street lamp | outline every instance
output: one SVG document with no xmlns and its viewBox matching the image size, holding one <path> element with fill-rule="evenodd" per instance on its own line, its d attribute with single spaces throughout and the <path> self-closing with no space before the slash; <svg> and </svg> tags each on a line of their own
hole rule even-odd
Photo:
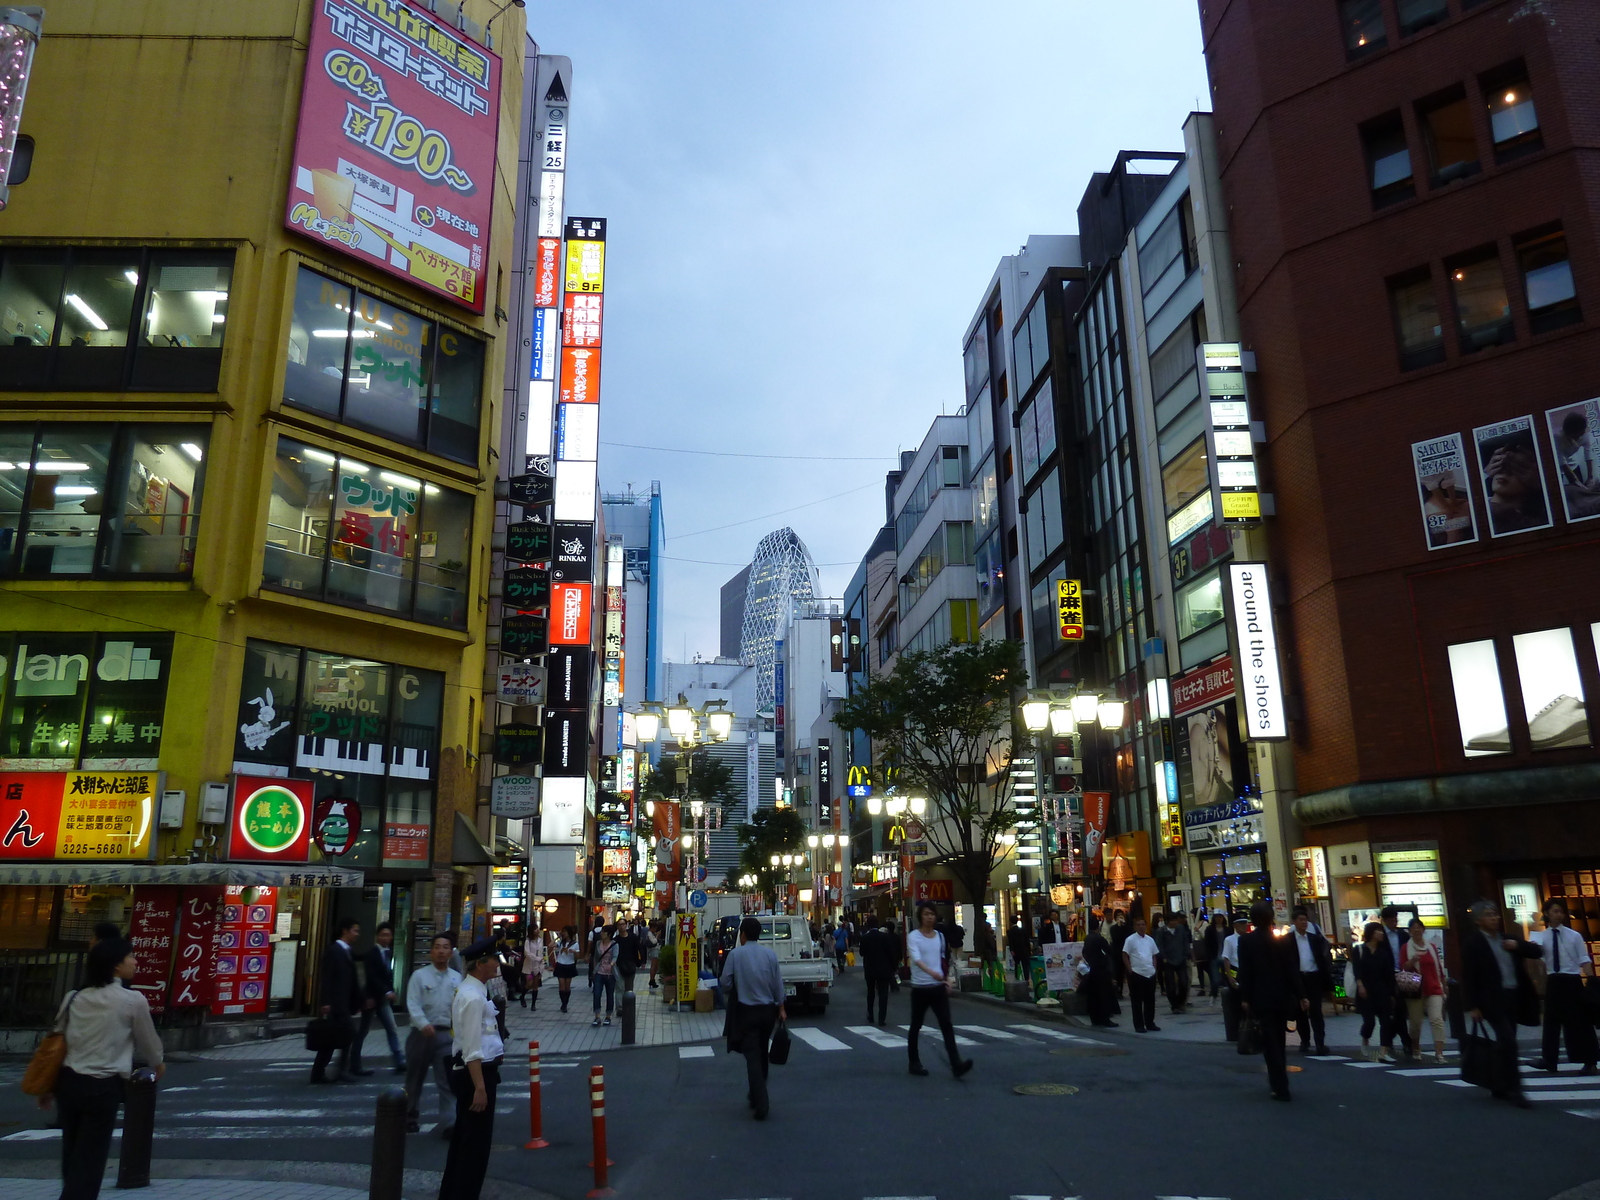
<svg viewBox="0 0 1600 1200">
<path fill-rule="evenodd" d="M 656 742 L 659 733 L 661 719 L 659 713 L 653 711 L 646 710 L 635 713 L 635 729 L 638 740 L 642 743 L 648 744 Z"/>
<path fill-rule="evenodd" d="M 1070 703 L 1073 716 L 1077 724 L 1092 724 L 1097 720 L 1100 706 L 1099 697 L 1093 693 L 1085 692 L 1079 692 L 1073 696 Z"/>
<path fill-rule="evenodd" d="M 666 708 L 666 719 L 668 728 L 676 741 L 682 742 L 693 732 L 695 711 L 680 699 L 680 703 Z"/>
<path fill-rule="evenodd" d="M 1050 713 L 1050 728 L 1053 735 L 1058 736 L 1071 736 L 1075 731 L 1075 720 L 1071 706 L 1058 707 L 1052 706 Z"/>
<path fill-rule="evenodd" d="M 770 860 L 771 866 L 775 868 L 781 864 L 782 856 L 778 854 L 772 854 Z"/>
<path fill-rule="evenodd" d="M 1021 706 L 1024 724 L 1029 731 L 1035 733 L 1042 732 L 1049 724 L 1051 705 L 1047 698 L 1034 698 L 1026 701 Z"/>
<path fill-rule="evenodd" d="M 908 802 L 910 810 L 913 815 L 920 816 L 925 813 L 927 806 L 927 801 L 924 797 L 918 796 L 914 796 L 909 798 Z"/>
<path fill-rule="evenodd" d="M 808 846 L 814 849 L 820 845 L 820 836 L 814 833 L 807 836 L 807 842 Z"/>
<path fill-rule="evenodd" d="M 875 816 L 881 815 L 884 806 L 882 798 L 877 796 L 872 796 L 867 798 L 867 808 L 870 815 Z"/>
<path fill-rule="evenodd" d="M 1106 698 L 1099 701 L 1097 714 L 1099 723 L 1103 729 L 1111 729 L 1118 728 L 1123 724 L 1125 707 L 1123 700 L 1113 698 Z"/>
</svg>

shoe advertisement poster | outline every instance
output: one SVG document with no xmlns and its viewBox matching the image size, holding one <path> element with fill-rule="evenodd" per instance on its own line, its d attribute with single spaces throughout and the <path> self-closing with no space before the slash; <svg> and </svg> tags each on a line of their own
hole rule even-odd
<svg viewBox="0 0 1600 1200">
<path fill-rule="evenodd" d="M 1413 444 L 1411 448 L 1428 549 L 1432 550 L 1476 542 L 1479 537 L 1468 481 L 1468 472 L 1463 440 L 1459 432 Z"/>
<path fill-rule="evenodd" d="M 285 219 L 290 228 L 481 314 L 484 309 L 484 263 L 490 226 L 499 107 L 500 59 L 416 4 L 351 0 L 316 0 L 312 8 L 310 39 Z"/>
<path fill-rule="evenodd" d="M 1534 436 L 1532 416 L 1523 416 L 1506 421 L 1473 429 L 1473 436 L 1485 495 L 1489 527 L 1492 536 L 1499 537 L 1548 528 L 1554 524 Z"/>
<path fill-rule="evenodd" d="M 1515 635 L 1512 639 L 1531 746 L 1534 751 L 1588 747 L 1591 741 L 1572 629 L 1563 627 Z"/>
<path fill-rule="evenodd" d="M 1570 523 L 1600 517 L 1600 398 L 1549 410 L 1545 414 L 1566 518 Z"/>
</svg>

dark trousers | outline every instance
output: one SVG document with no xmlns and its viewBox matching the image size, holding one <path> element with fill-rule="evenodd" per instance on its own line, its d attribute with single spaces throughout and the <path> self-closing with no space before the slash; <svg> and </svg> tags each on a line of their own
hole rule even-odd
<svg viewBox="0 0 1600 1200">
<path fill-rule="evenodd" d="M 634 982 L 637 972 L 637 967 L 626 969 L 618 967 L 617 974 L 620 980 L 619 989 L 621 994 L 626 994 L 634 991 Z"/>
<path fill-rule="evenodd" d="M 1408 1056 L 1415 1054 L 1415 1047 L 1410 1036 L 1409 1025 L 1409 1012 L 1406 1006 L 1406 997 L 1397 994 L 1393 999 L 1393 1010 L 1390 1016 L 1390 1026 L 1398 1037 L 1402 1048 Z"/>
<path fill-rule="evenodd" d="M 874 1019 L 874 1003 L 876 999 L 876 1021 L 881 1024 L 886 1021 L 891 980 L 890 976 L 876 977 L 868 976 L 866 980 L 867 994 L 867 1017 L 870 1024 Z"/>
<path fill-rule="evenodd" d="M 95 1200 L 99 1193 L 113 1135 L 118 1110 L 124 1095 L 124 1081 L 119 1075 L 104 1079 L 79 1074 L 63 1066 L 59 1072 L 55 1095 L 62 1132 L 62 1200 Z"/>
<path fill-rule="evenodd" d="M 1104 1025 L 1109 1023 L 1115 1010 L 1111 979 L 1107 970 L 1092 970 L 1080 987 L 1085 999 L 1088 1014 L 1093 1024 Z"/>
<path fill-rule="evenodd" d="M 1301 972 L 1303 991 L 1310 1004 L 1309 1011 L 1301 1013 L 1295 1017 L 1301 1047 L 1313 1045 L 1320 1047 L 1325 1045 L 1325 1023 L 1323 1011 L 1323 978 L 1320 972 Z"/>
<path fill-rule="evenodd" d="M 747 1077 L 747 1095 L 755 1112 L 764 1118 L 769 1108 L 769 1098 L 767 1086 L 770 1041 L 777 1019 L 777 1006 L 770 1004 L 745 1004 L 739 1002 L 739 1049 L 746 1061 Z"/>
<path fill-rule="evenodd" d="M 593 994 L 593 1012 L 598 1016 L 600 1012 L 602 995 L 604 995 L 606 1016 L 610 1017 L 614 1011 L 615 997 L 615 976 L 597 974 L 592 978 L 591 983 Z"/>
<path fill-rule="evenodd" d="M 1188 963 L 1186 961 L 1180 964 L 1171 966 L 1163 965 L 1162 969 L 1163 987 L 1173 1012 L 1177 1012 L 1187 1004 L 1190 985 Z"/>
<path fill-rule="evenodd" d="M 1147 977 L 1131 970 L 1127 975 L 1133 1023 L 1136 1031 L 1142 1031 L 1155 1025 L 1155 1009 L 1156 977 Z"/>
<path fill-rule="evenodd" d="M 1252 1008 L 1251 1016 L 1258 1018 L 1263 1048 L 1262 1052 L 1268 1074 L 1269 1086 L 1273 1094 L 1285 1096 L 1289 1095 L 1286 1056 L 1286 1026 L 1289 1014 L 1282 1012 L 1257 1012 Z"/>
<path fill-rule="evenodd" d="M 441 1119 L 447 1119 L 453 1099 L 449 1063 L 453 1050 L 452 1032 L 437 1026 L 432 1038 L 425 1037 L 419 1027 L 412 1030 L 408 1036 L 406 1051 L 407 1066 L 405 1080 L 405 1089 L 408 1101 L 408 1118 L 414 1121 L 420 1119 L 421 1099 L 429 1072 L 433 1072 L 438 1100 L 438 1111 Z"/>
<path fill-rule="evenodd" d="M 956 1044 L 947 993 L 942 983 L 931 987 L 911 987 L 911 1021 L 908 1039 L 909 1058 L 912 1063 L 920 1065 L 919 1042 L 920 1030 L 926 1014 L 932 1012 L 941 1030 L 948 1058 L 952 1069 L 962 1061 Z"/>
<path fill-rule="evenodd" d="M 456 1098 L 455 1121 L 438 1196 L 440 1200 L 478 1200 L 481 1190 L 491 1150 L 495 1108 L 501 1059 L 481 1063 L 487 1102 L 483 1112 L 472 1112 L 471 1107 L 475 1087 L 471 1075 L 465 1066 L 451 1070 L 451 1085 Z"/>
<path fill-rule="evenodd" d="M 1581 977 L 1567 974 L 1550 974 L 1547 979 L 1544 1007 L 1542 1050 L 1544 1062 L 1553 1069 L 1559 1060 L 1562 1034 L 1565 1030 L 1568 1060 L 1595 1066 L 1597 1058 L 1596 1036 L 1584 1003 L 1583 981 Z"/>
<path fill-rule="evenodd" d="M 1493 1076 L 1494 1086 L 1490 1089 L 1494 1095 L 1520 1095 L 1522 1090 L 1517 1042 L 1518 1028 L 1514 1014 L 1517 1010 L 1518 994 L 1516 989 L 1501 989 L 1502 1003 L 1492 1011 L 1487 1007 L 1482 1010 L 1485 1022 L 1492 1028 L 1495 1038 L 1493 1054 L 1494 1067 Z"/>
<path fill-rule="evenodd" d="M 1397 1020 L 1391 999 L 1385 996 L 1369 1001 L 1358 1001 L 1357 1008 L 1363 1018 L 1359 1033 L 1364 1042 L 1371 1037 L 1375 1024 L 1378 1030 L 1382 1047 L 1387 1050 L 1392 1049 L 1397 1027 L 1406 1023 Z"/>
<path fill-rule="evenodd" d="M 328 1019 L 336 1025 L 342 1021 L 347 1028 L 347 1040 L 337 1051 L 339 1058 L 334 1077 L 339 1078 L 352 1068 L 351 1055 L 351 1047 L 354 1042 L 355 1031 L 353 1018 L 332 1013 Z M 324 1046 L 316 1051 L 310 1078 L 314 1081 L 324 1078 L 327 1066 L 335 1054 L 335 1049 L 330 1046 Z M 359 1051 L 353 1066 L 359 1070 Z"/>
</svg>

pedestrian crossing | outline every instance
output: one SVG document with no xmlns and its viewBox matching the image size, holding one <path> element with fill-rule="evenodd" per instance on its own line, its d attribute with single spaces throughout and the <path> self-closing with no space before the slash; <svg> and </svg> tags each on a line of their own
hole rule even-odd
<svg viewBox="0 0 1600 1200">
<path fill-rule="evenodd" d="M 1526 1097 L 1536 1105 L 1571 1104 L 1583 1106 L 1565 1109 L 1571 1115 L 1600 1120 L 1600 1075 L 1581 1075 L 1582 1064 L 1562 1063 L 1556 1073 L 1530 1070 L 1531 1059 L 1523 1059 L 1521 1081 Z M 1447 1087 L 1468 1089 L 1477 1086 L 1461 1079 L 1459 1065 L 1405 1066 L 1403 1060 L 1377 1062 L 1334 1054 L 1319 1056 L 1304 1056 L 1306 1061 L 1325 1063 L 1371 1072 L 1379 1072 L 1388 1077 L 1414 1079 Z M 1447 1060 L 1458 1060 L 1458 1054 L 1453 1051 L 1446 1053 Z"/>
<path fill-rule="evenodd" d="M 1079 1196 L 1015 1194 L 1008 1197 L 1001 1197 L 1000 1200 L 1084 1200 Z M 1157 1195 L 1151 1200 L 1228 1200 L 1227 1197 L 1175 1195 Z M 863 1197 L 862 1200 L 939 1200 L 938 1196 L 925 1195 L 921 1196 L 877 1196 Z M 790 1197 L 751 1197 L 738 1200 L 794 1200 Z"/>
<path fill-rule="evenodd" d="M 814 1027 L 789 1024 L 789 1033 L 796 1046 L 822 1053 L 846 1052 L 873 1047 L 905 1052 L 910 1026 L 904 1023 L 896 1026 L 850 1025 L 835 1028 L 833 1032 Z M 957 1045 L 967 1047 L 1040 1048 L 1065 1045 L 1106 1047 L 1114 1044 L 1104 1040 L 1032 1024 L 1014 1024 L 1005 1028 L 963 1024 L 954 1026 Z M 714 1057 L 714 1046 L 702 1045 L 679 1045 L 678 1054 L 682 1060 Z M 924 1024 L 920 1034 L 937 1042 L 943 1038 L 938 1026 Z"/>
</svg>

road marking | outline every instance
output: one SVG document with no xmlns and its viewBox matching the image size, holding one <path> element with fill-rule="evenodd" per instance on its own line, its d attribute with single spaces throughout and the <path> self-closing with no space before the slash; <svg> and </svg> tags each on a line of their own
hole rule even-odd
<svg viewBox="0 0 1600 1200">
<path fill-rule="evenodd" d="M 679 1045 L 678 1052 L 680 1059 L 705 1058 L 714 1057 L 714 1048 L 708 1045 Z"/>
<path fill-rule="evenodd" d="M 860 1026 L 852 1025 L 845 1027 L 847 1031 L 867 1039 L 884 1048 L 905 1048 L 908 1044 L 906 1039 L 874 1026 Z"/>
<path fill-rule="evenodd" d="M 1593 1090 L 1558 1091 L 1536 1092 L 1527 1096 L 1531 1100 L 1543 1102 L 1556 1101 L 1592 1101 L 1600 1094 Z"/>
<path fill-rule="evenodd" d="M 937 1024 L 931 1025 L 924 1024 L 919 1032 L 937 1038 L 941 1037 L 941 1032 Z M 957 1034 L 953 1036 L 956 1044 L 970 1046 L 981 1045 L 981 1043 Z M 902 1200 L 902 1198 L 869 1198 L 863 1200 Z M 903 1024 L 899 1027 L 909 1032 L 910 1028 L 909 1024 Z M 910 1198 L 910 1200 L 918 1200 L 918 1198 Z"/>
<path fill-rule="evenodd" d="M 1600 1109 L 1569 1109 L 1568 1112 L 1573 1115 L 1591 1119 L 1600 1119 Z"/>
<path fill-rule="evenodd" d="M 806 1027 L 791 1027 L 790 1032 L 791 1036 L 800 1040 L 820 1051 L 847 1051 L 853 1049 L 850 1045 L 818 1029 Z"/>
<path fill-rule="evenodd" d="M 1549 1077 L 1533 1077 L 1525 1074 L 1520 1077 L 1523 1087 L 1547 1087 L 1560 1086 L 1590 1088 L 1595 1089 L 1593 1098 L 1600 1099 L 1600 1078 L 1596 1078 L 1592 1083 L 1576 1081 L 1569 1078 Z"/>
<path fill-rule="evenodd" d="M 999 1039 L 1016 1042 L 1022 1042 L 1027 1040 L 1017 1034 L 996 1028 L 972 1025 L 955 1025 L 955 1029 L 991 1036 Z"/>
<path fill-rule="evenodd" d="M 186 1111 L 164 1114 L 166 1120 L 319 1120 L 334 1116 L 346 1115 L 345 1110 L 321 1109 L 238 1109 Z"/>
<path fill-rule="evenodd" d="M 1346 1056 L 1329 1054 L 1331 1055 L 1316 1055 L 1306 1056 L 1310 1061 L 1329 1062 L 1339 1062 L 1346 1061 Z"/>
<path fill-rule="evenodd" d="M 1115 1044 L 1107 1041 L 1064 1032 L 1033 1025 L 1011 1024 L 1008 1028 L 1017 1032 L 1080 1044 L 1107 1046 Z"/>
<path fill-rule="evenodd" d="M 1344 1065 L 1359 1069 L 1387 1069 L 1394 1064 L 1386 1062 L 1367 1061 L 1350 1061 Z"/>
<path fill-rule="evenodd" d="M 1416 1078 L 1441 1077 L 1447 1077 L 1459 1074 L 1459 1067 L 1437 1067 L 1433 1068 L 1415 1068 L 1394 1070 L 1392 1073 L 1398 1076 Z"/>
</svg>

